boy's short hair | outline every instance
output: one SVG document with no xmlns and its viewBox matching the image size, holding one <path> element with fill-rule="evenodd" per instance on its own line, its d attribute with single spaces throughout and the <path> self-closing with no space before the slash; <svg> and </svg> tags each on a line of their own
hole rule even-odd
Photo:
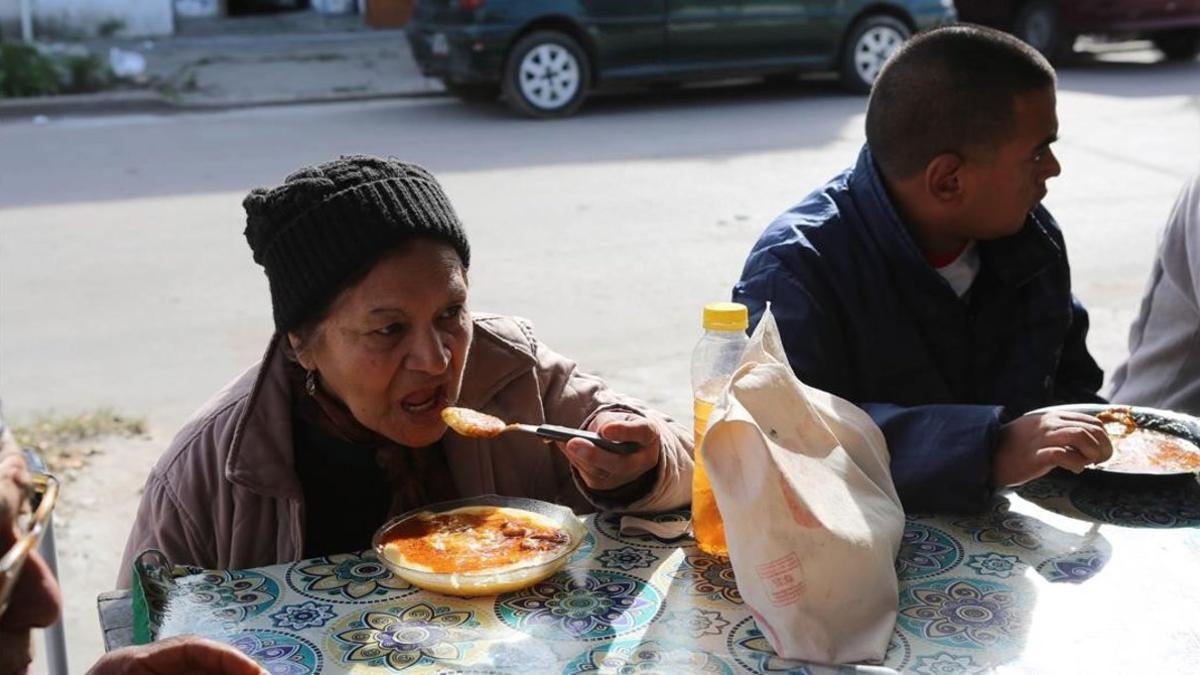
<svg viewBox="0 0 1200 675">
<path fill-rule="evenodd" d="M 898 50 L 876 79 L 869 99 L 866 123 L 867 144 L 884 175 L 893 179 L 906 178 L 924 169 L 933 158 L 944 152 L 990 151 L 1005 140 L 1014 128 L 1013 100 L 1019 94 L 1056 86 L 1056 76 L 1051 64 L 1036 50 L 1009 34 L 979 26 L 964 24 L 937 29 L 915 36 Z"/>
</svg>

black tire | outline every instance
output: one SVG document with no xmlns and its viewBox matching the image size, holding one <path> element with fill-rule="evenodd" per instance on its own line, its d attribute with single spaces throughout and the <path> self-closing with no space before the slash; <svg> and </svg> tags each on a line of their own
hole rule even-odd
<svg viewBox="0 0 1200 675">
<path fill-rule="evenodd" d="M 1051 62 L 1057 62 L 1070 53 L 1073 41 L 1063 34 L 1057 3 L 1050 0 L 1031 0 L 1022 5 L 1014 17 L 1012 31 L 1014 35 L 1036 49 Z"/>
<path fill-rule="evenodd" d="M 491 83 L 456 83 L 443 81 L 443 85 L 447 92 L 464 102 L 471 103 L 485 103 L 495 101 L 499 96 L 500 90 L 498 85 Z"/>
<path fill-rule="evenodd" d="M 888 15 L 876 14 L 861 18 L 852 26 L 842 47 L 839 69 L 840 80 L 843 86 L 854 93 L 867 94 L 884 63 L 899 46 L 912 35 L 910 28 L 897 18 Z"/>
<path fill-rule="evenodd" d="M 1154 43 L 1164 54 L 1168 61 L 1186 61 L 1194 59 L 1200 54 L 1200 29 L 1177 29 L 1153 34 L 1151 37 Z"/>
<path fill-rule="evenodd" d="M 520 39 L 510 51 L 505 64 L 502 88 L 504 98 L 515 111 L 531 117 L 542 118 L 564 117 L 572 114 L 579 108 L 587 94 L 591 83 L 591 65 L 583 48 L 572 37 L 557 31 L 545 30 L 531 33 Z M 535 78 L 532 74 L 534 70 L 540 71 Z"/>
</svg>

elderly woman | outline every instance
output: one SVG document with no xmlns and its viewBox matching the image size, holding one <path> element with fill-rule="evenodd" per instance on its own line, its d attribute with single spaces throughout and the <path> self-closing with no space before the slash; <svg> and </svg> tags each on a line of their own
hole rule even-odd
<svg viewBox="0 0 1200 675">
<path fill-rule="evenodd" d="M 243 568 L 369 548 L 372 534 L 389 516 L 434 502 L 492 493 L 553 501 L 583 511 L 602 509 L 649 511 L 672 509 L 688 503 L 692 470 L 690 434 L 682 426 L 636 401 L 617 394 L 538 341 L 528 323 L 515 318 L 468 311 L 470 249 L 461 225 L 439 183 L 423 168 L 398 161 L 354 155 L 298 171 L 277 188 L 254 190 L 245 200 L 248 243 L 269 280 L 276 331 L 261 362 L 232 382 L 187 423 L 151 472 L 125 552 L 118 583 L 128 586 L 131 560 L 143 549 L 159 548 L 174 562 L 213 568 Z M 628 455 L 613 454 L 579 438 L 557 447 L 522 433 L 477 440 L 449 433 L 439 413 L 450 404 L 477 409 L 510 421 L 582 427 L 613 441 L 634 441 L 640 449 Z"/>
</svg>

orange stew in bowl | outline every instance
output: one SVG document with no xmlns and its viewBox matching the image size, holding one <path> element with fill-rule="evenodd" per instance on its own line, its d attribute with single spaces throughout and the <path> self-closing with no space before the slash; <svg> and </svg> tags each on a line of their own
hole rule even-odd
<svg viewBox="0 0 1200 675">
<path fill-rule="evenodd" d="M 439 514 L 422 513 L 398 523 L 388 530 L 383 541 L 385 555 L 403 566 L 434 573 L 464 573 L 486 571 L 541 563 L 553 558 L 570 544 L 570 536 L 550 520 L 532 512 L 502 507 L 466 507 Z"/>
</svg>

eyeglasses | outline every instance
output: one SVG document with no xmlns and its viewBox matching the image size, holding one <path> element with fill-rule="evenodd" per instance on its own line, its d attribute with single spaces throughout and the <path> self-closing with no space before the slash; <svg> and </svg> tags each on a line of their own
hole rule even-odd
<svg viewBox="0 0 1200 675">
<path fill-rule="evenodd" d="M 14 546 L 0 558 L 0 617 L 7 611 L 10 598 L 23 566 L 29 555 L 37 546 L 50 522 L 50 518 L 58 498 L 59 482 L 53 475 L 30 472 L 28 474 L 31 496 L 32 513 L 26 513 L 18 517 L 18 528 L 20 532 Z"/>
</svg>

